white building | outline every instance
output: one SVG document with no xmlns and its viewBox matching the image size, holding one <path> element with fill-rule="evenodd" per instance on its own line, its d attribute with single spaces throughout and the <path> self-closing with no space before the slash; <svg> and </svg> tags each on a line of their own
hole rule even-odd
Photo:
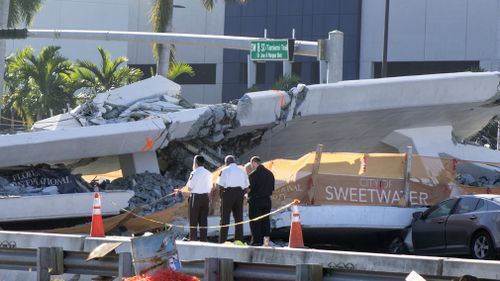
<svg viewBox="0 0 500 281">
<path fill-rule="evenodd" d="M 149 21 L 149 14 L 153 0 L 45 0 L 41 9 L 35 16 L 31 29 L 58 29 L 136 31 L 151 31 L 151 25 Z M 100 58 L 96 46 L 101 46 L 110 52 L 113 57 L 126 56 L 130 59 L 128 65 L 141 66 L 146 73 L 150 75 L 150 69 L 155 63 L 152 53 L 151 43 L 100 41 L 33 39 L 29 38 L 25 40 L 8 40 L 6 54 L 14 52 L 28 45 L 32 46 L 38 52 L 45 46 L 54 45 L 61 46 L 61 53 L 70 60 L 89 60 L 99 64 Z M 221 101 L 222 83 L 222 50 L 211 48 L 178 46 L 176 56 L 178 61 L 189 63 L 195 67 L 200 64 L 209 65 L 216 71 L 215 81 L 209 84 L 183 84 L 183 95 L 189 100 L 202 103 L 216 103 Z M 213 12 L 207 12 L 202 5 L 201 1 L 177 0 L 175 4 L 184 8 L 175 8 L 173 23 L 175 32 L 209 34 L 223 34 L 224 20 L 224 6 L 223 1 L 217 1 Z M 202 76 L 203 72 L 197 75 Z M 196 83 L 197 79 L 193 79 Z"/>
<path fill-rule="evenodd" d="M 335 3 L 328 0 L 288 0 L 284 2 L 273 0 L 251 0 L 237 11 L 233 8 L 225 7 L 224 0 L 218 0 L 212 13 L 205 11 L 200 0 L 176 0 L 174 4 L 184 7 L 174 9 L 174 32 L 209 34 L 231 34 L 240 32 L 244 35 L 259 34 L 267 27 L 268 33 L 280 37 L 279 30 L 297 29 L 297 39 L 315 40 L 314 36 L 327 37 L 316 32 L 321 26 L 345 31 L 344 63 L 344 76 L 349 79 L 378 77 L 382 58 L 385 0 L 341 0 Z M 462 71 L 477 68 L 488 70 L 500 70 L 500 0 L 391 0 L 388 53 L 389 76 Z M 88 29 L 128 31 L 150 31 L 149 14 L 153 0 L 45 0 L 42 8 L 35 18 L 32 29 Z M 203 103 L 216 103 L 223 100 L 223 81 L 235 86 L 229 90 L 237 96 L 246 89 L 246 61 L 238 53 L 225 61 L 222 49 L 212 48 L 177 46 L 177 60 L 193 65 L 197 74 L 195 78 L 183 83 L 183 94 L 188 100 Z M 139 66 L 148 74 L 154 63 L 150 43 L 99 41 L 28 39 L 7 42 L 7 51 L 13 52 L 26 45 L 32 45 L 36 50 L 48 45 L 62 45 L 62 53 L 71 60 L 86 59 L 99 62 L 96 46 L 103 46 L 115 57 L 123 55 L 128 56 L 130 65 Z M 317 76 L 310 66 L 300 68 L 302 62 L 293 63 L 302 76 Z M 273 68 L 262 75 L 266 88 L 279 73 Z M 312 77 L 308 83 L 315 83 Z M 360 20 L 355 17 L 361 13 Z M 228 70 L 223 73 L 224 66 Z"/>
<path fill-rule="evenodd" d="M 390 4 L 388 56 L 389 63 L 400 62 L 392 65 L 398 69 L 392 69 L 397 72 L 412 71 L 418 73 L 426 73 L 438 71 L 442 68 L 458 71 L 464 65 L 476 65 L 486 70 L 500 70 L 500 0 L 391 0 Z M 375 77 L 375 63 L 381 61 L 383 48 L 384 15 L 385 11 L 385 0 L 369 0 L 362 3 L 362 15 L 360 57 L 360 78 L 368 78 Z M 389 75 L 391 71 L 391 65 L 389 65 Z"/>
</svg>

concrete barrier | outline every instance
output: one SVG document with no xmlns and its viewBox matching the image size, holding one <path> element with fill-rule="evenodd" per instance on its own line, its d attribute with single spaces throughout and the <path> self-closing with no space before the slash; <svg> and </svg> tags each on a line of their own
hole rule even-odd
<svg viewBox="0 0 500 281">
<path fill-rule="evenodd" d="M 500 280 L 500 261 L 488 261 L 472 260 L 451 258 L 447 258 L 443 260 L 443 269 L 442 274 L 445 276 L 453 276 L 472 275 L 481 278 L 495 280 Z"/>
<path fill-rule="evenodd" d="M 320 264 L 324 267 L 344 269 L 355 271 L 377 272 L 407 274 L 413 271 L 425 276 L 448 277 L 458 277 L 468 274 L 480 278 L 499 279 L 500 273 L 500 261 L 481 261 L 464 259 L 418 256 L 384 254 L 306 249 L 277 248 L 225 245 L 209 243 L 176 241 L 180 259 L 184 261 L 195 260 L 203 260 L 209 257 L 214 257 L 231 259 L 238 262 L 290 265 L 303 264 Z"/>
</svg>

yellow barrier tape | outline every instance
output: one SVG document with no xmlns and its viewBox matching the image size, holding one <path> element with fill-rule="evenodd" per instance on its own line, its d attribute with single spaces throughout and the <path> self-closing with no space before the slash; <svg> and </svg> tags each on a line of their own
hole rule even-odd
<svg viewBox="0 0 500 281">
<path fill-rule="evenodd" d="M 150 219 L 141 215 L 135 213 L 129 210 L 124 209 L 120 209 L 138 218 L 140 218 L 148 221 L 154 223 L 167 226 L 168 227 L 186 228 L 191 229 L 191 228 L 202 229 L 206 229 L 219 228 L 228 227 L 245 224 L 250 222 L 257 221 L 265 217 L 269 216 L 287 208 L 294 204 L 294 202 L 290 202 L 290 203 L 283 206 L 273 211 L 255 218 L 235 223 L 226 224 L 226 225 L 203 226 L 195 226 L 181 225 L 177 225 Z"/>
<path fill-rule="evenodd" d="M 202 226 L 177 225 L 176 225 L 148 218 L 123 208 L 120 210 L 130 214 L 138 218 L 143 219 L 147 221 L 161 225 L 164 225 L 168 227 L 185 228 L 189 229 L 193 228 L 200 229 L 208 229 L 217 228 L 230 227 L 238 225 L 241 225 L 255 221 L 257 221 L 271 215 L 281 211 L 289 207 L 294 204 L 295 200 L 283 206 L 282 206 L 275 210 L 263 215 L 247 220 L 235 223 L 226 224 L 226 225 Z M 166 195 L 147 205 L 155 204 L 162 200 L 163 200 L 171 196 L 175 196 L 177 192 L 173 192 Z M 115 202 L 111 201 L 111 204 L 117 205 Z"/>
</svg>

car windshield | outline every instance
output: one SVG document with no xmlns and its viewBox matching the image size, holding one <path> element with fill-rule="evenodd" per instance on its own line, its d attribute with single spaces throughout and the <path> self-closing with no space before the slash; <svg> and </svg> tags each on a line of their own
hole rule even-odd
<svg viewBox="0 0 500 281">
<path fill-rule="evenodd" d="M 492 198 L 492 201 L 498 204 L 500 204 L 500 197 L 496 197 Z"/>
</svg>

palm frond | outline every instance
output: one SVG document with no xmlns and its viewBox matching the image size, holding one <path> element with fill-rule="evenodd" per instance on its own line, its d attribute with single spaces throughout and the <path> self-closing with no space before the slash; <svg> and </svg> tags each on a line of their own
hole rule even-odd
<svg viewBox="0 0 500 281">
<path fill-rule="evenodd" d="M 14 27 L 22 23 L 26 26 L 31 25 L 35 14 L 39 11 L 42 6 L 43 0 L 10 0 L 9 6 L 8 27 Z"/>
<path fill-rule="evenodd" d="M 178 77 L 183 74 L 186 74 L 192 77 L 196 75 L 191 65 L 183 63 L 175 63 L 173 64 L 172 64 L 168 71 L 167 77 L 171 80 L 175 80 Z"/>
<path fill-rule="evenodd" d="M 214 7 L 215 1 L 213 0 L 200 0 L 202 1 L 202 5 L 204 6 L 207 11 L 212 11 Z"/>
</svg>

